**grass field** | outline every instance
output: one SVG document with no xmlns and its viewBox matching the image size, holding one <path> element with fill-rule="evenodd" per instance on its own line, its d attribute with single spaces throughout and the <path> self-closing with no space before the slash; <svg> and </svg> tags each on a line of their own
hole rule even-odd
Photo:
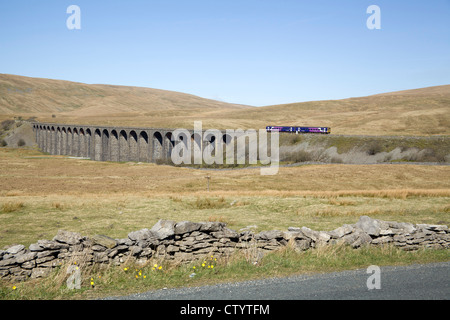
<svg viewBox="0 0 450 320">
<path fill-rule="evenodd" d="M 396 165 L 313 165 L 281 168 L 276 176 L 261 176 L 258 169 L 216 170 L 200 170 L 140 163 L 123 163 L 97 162 L 58 156 L 48 156 L 32 150 L 0 148 L 0 247 L 14 243 L 29 244 L 41 239 L 51 239 L 59 229 L 80 232 L 85 235 L 103 234 L 116 238 L 126 237 L 129 232 L 144 228 L 149 228 L 160 219 L 202 221 L 226 221 L 229 227 L 236 230 L 251 225 L 256 225 L 256 230 L 285 229 L 290 226 L 307 226 L 316 230 L 331 230 L 345 223 L 355 223 L 361 215 L 369 215 L 381 219 L 425 223 L 449 224 L 450 200 L 450 168 L 446 166 Z M 210 191 L 206 190 L 206 175 L 211 176 Z"/>
<path fill-rule="evenodd" d="M 259 169 L 203 170 L 139 163 L 98 162 L 43 154 L 35 150 L 0 148 L 0 248 L 13 244 L 29 245 L 40 239 L 51 239 L 61 229 L 77 232 L 87 236 L 102 234 L 115 238 L 125 238 L 129 232 L 151 227 L 160 219 L 200 221 L 224 221 L 233 230 L 249 227 L 256 231 L 277 229 L 285 230 L 290 226 L 306 226 L 316 230 L 331 230 L 345 223 L 355 223 L 362 214 L 379 219 L 417 223 L 450 224 L 450 166 L 402 165 L 308 165 L 296 167 L 281 167 L 277 176 L 261 176 Z M 244 257 L 238 255 L 229 260 L 216 262 L 214 271 L 197 267 L 197 277 L 190 279 L 193 265 L 172 266 L 164 264 L 161 272 L 153 272 L 151 265 L 138 270 L 133 267 L 127 272 L 118 267 L 100 271 L 93 268 L 83 271 L 83 288 L 78 291 L 70 291 L 64 286 L 67 276 L 63 270 L 57 270 L 50 278 L 22 283 L 0 283 L 0 299 L 88 299 L 111 295 L 126 294 L 165 287 L 174 287 L 288 275 L 298 273 L 323 272 L 365 267 L 371 264 L 384 265 L 447 261 L 450 257 L 447 250 L 423 250 L 408 252 L 393 248 L 355 250 L 343 247 L 314 250 L 299 254 L 289 249 L 267 255 L 257 266 L 248 263 Z M 210 176 L 210 192 L 206 190 L 206 176 Z"/>
<path fill-rule="evenodd" d="M 29 149 L 0 148 L 0 248 L 14 244 L 30 245 L 40 239 L 52 239 L 60 229 L 81 233 L 86 236 L 102 234 L 115 238 L 125 238 L 129 232 L 151 227 L 160 219 L 200 221 L 223 221 L 233 230 L 249 227 L 256 231 L 306 226 L 315 230 L 331 230 L 346 223 L 355 223 L 362 214 L 383 220 L 450 225 L 450 167 L 400 164 L 382 165 L 349 165 L 339 164 L 281 167 L 276 176 L 260 176 L 260 169 L 205 170 L 141 163 L 96 162 L 61 156 L 53 156 Z M 450 85 L 387 93 L 372 96 L 331 101 L 317 101 L 260 107 L 245 106 L 206 99 L 187 94 L 148 88 L 84 84 L 65 81 L 0 74 L 0 121 L 18 118 L 60 123 L 175 128 L 192 128 L 195 121 L 203 121 L 203 128 L 230 129 L 261 129 L 268 125 L 331 126 L 333 134 L 352 135 L 377 135 L 377 138 L 333 136 L 313 139 L 320 148 L 336 147 L 337 152 L 348 152 L 358 146 L 365 155 L 391 151 L 393 148 L 427 150 L 417 161 L 444 162 L 448 157 L 448 141 L 424 138 L 429 136 L 450 134 Z M 449 261 L 448 250 L 422 250 L 407 252 L 391 247 L 354 250 L 346 247 L 327 247 L 298 254 L 289 248 L 266 255 L 258 265 L 249 264 L 243 256 L 236 256 L 228 261 L 217 261 L 214 270 L 203 270 L 197 265 L 197 277 L 189 278 L 193 265 L 179 266 L 164 265 L 161 272 L 153 272 L 151 265 L 140 270 L 113 268 L 103 271 L 92 269 L 83 271 L 83 288 L 78 291 L 69 291 L 65 285 L 66 274 L 62 268 L 47 279 L 14 284 L 0 282 L 0 299 L 83 299 L 115 294 L 125 294 L 160 288 L 203 284 L 309 272 L 323 272 L 366 267 L 371 264 L 387 265 Z M 314 142 L 299 136 L 289 136 L 280 144 L 289 145 Z M 386 135 L 411 136 L 404 140 L 392 140 Z M 210 191 L 207 191 L 207 176 L 210 176 Z"/>
</svg>

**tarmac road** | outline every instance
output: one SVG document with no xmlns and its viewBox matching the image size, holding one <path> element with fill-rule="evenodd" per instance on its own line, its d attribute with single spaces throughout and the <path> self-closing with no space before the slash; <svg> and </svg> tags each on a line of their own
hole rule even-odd
<svg viewBox="0 0 450 320">
<path fill-rule="evenodd" d="M 121 297 L 112 297 L 108 299 L 131 300 L 182 300 L 186 301 L 195 300 L 290 300 L 446 300 L 450 299 L 450 260 L 449 262 L 420 265 L 400 266 L 396 267 L 388 266 L 379 268 L 379 278 L 376 278 L 377 272 L 368 273 L 367 269 L 320 274 L 294 276 L 283 278 L 275 278 L 252 281 L 222 284 L 200 287 L 158 290 Z M 367 283 L 381 287 L 369 289 Z"/>
</svg>

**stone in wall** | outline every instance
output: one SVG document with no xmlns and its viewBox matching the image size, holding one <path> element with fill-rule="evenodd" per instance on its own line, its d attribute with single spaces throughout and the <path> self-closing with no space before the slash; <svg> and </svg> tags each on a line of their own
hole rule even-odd
<svg viewBox="0 0 450 320">
<path fill-rule="evenodd" d="M 216 222 L 200 222 L 160 220 L 150 229 L 146 228 L 131 232 L 123 239 L 115 239 L 102 235 L 87 237 L 75 232 L 60 230 L 52 240 L 39 240 L 28 247 L 18 244 L 9 246 L 0 251 L 0 278 L 13 281 L 18 281 L 48 276 L 53 268 L 66 264 L 76 264 L 82 267 L 95 264 L 100 266 L 121 265 L 129 263 L 146 264 L 153 258 L 181 262 L 191 262 L 210 255 L 219 256 L 228 256 L 237 251 L 241 251 L 249 262 L 257 264 L 266 253 L 290 245 L 298 252 L 326 245 L 345 244 L 355 249 L 364 246 L 378 246 L 388 244 L 407 250 L 416 250 L 423 247 L 433 249 L 448 249 L 450 245 L 450 231 L 447 225 L 412 224 L 378 220 L 363 215 L 356 224 L 351 225 L 347 224 L 330 231 L 316 231 L 306 227 L 289 227 L 287 231 L 273 230 L 256 233 L 248 230 L 237 232 L 226 227 L 226 223 Z"/>
</svg>

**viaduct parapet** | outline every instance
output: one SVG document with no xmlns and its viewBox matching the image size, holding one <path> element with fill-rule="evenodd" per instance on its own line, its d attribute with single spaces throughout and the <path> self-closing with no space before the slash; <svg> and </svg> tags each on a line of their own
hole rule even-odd
<svg viewBox="0 0 450 320">
<path fill-rule="evenodd" d="M 55 155 L 66 155 L 78 157 L 83 157 L 98 161 L 112 161 L 163 162 L 170 161 L 172 150 L 175 144 L 172 138 L 175 129 L 118 127 L 61 124 L 51 123 L 39 123 L 37 122 L 32 124 L 38 146 L 42 151 Z M 204 130 L 201 135 L 193 131 L 188 129 L 190 136 L 185 139 L 191 139 L 191 144 L 192 148 L 200 148 L 201 151 L 206 145 L 214 142 L 216 136 L 203 137 Z M 229 140 L 224 132 L 222 138 L 226 144 Z"/>
</svg>

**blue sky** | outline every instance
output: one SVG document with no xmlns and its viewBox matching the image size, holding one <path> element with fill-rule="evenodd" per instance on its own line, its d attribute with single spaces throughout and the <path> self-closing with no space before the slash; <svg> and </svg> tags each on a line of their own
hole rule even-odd
<svg viewBox="0 0 450 320">
<path fill-rule="evenodd" d="M 316 100 L 337 99 L 445 84 L 450 84 L 450 0 L 417 1 L 413 0 L 317 0 L 313 1 L 289 0 L 196 0 L 186 1 L 164 0 L 95 1 L 73 0 L 17 0 L 0 2 L 0 73 L 83 82 L 138 86 L 178 91 L 228 102 L 258 106 Z M 68 7 L 73 4 L 81 8 L 81 30 L 69 30 L 66 25 Z M 381 30 L 369 30 L 365 24 L 370 15 L 365 12 L 370 5 L 378 5 L 381 10 Z"/>
</svg>

